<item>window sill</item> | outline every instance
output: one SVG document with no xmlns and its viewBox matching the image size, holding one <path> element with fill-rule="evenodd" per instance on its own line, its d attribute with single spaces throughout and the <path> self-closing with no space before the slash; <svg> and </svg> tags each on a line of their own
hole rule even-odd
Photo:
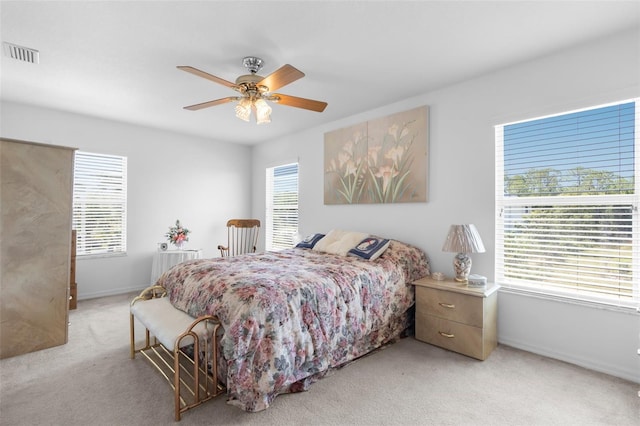
<svg viewBox="0 0 640 426">
<path fill-rule="evenodd" d="M 542 292 L 524 288 L 510 287 L 503 284 L 499 290 L 500 293 L 504 293 L 531 297 L 539 299 L 588 307 L 592 308 L 631 314 L 640 314 L 640 306 L 631 302 L 623 304 L 615 304 L 612 302 L 591 300 L 546 292 Z"/>
<path fill-rule="evenodd" d="M 124 252 L 123 252 L 118 253 L 97 254 L 87 255 L 78 255 L 76 258 L 77 261 L 84 260 L 99 259 L 103 258 L 122 257 L 126 257 L 128 253 Z"/>
</svg>

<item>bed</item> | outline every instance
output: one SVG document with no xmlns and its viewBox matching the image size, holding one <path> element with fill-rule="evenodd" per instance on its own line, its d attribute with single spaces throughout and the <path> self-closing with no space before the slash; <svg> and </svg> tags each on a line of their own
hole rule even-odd
<svg viewBox="0 0 640 426">
<path fill-rule="evenodd" d="M 247 254 L 235 257 L 191 260 L 168 269 L 158 280 L 157 285 L 164 287 L 173 306 L 193 317 L 212 315 L 219 319 L 223 332 L 219 343 L 220 351 L 218 374 L 226 384 L 229 403 L 247 411 L 266 410 L 278 394 L 303 391 L 328 372 L 401 337 L 410 324 L 410 314 L 414 301 L 414 290 L 411 282 L 429 274 L 429 262 L 424 251 L 392 239 L 380 257 L 372 261 L 353 256 L 338 255 L 307 248 L 293 248 L 277 252 Z"/>
</svg>

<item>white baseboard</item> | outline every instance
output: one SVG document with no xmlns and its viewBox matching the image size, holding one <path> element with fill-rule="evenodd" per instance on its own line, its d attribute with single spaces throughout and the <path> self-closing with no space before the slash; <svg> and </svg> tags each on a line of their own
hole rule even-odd
<svg viewBox="0 0 640 426">
<path fill-rule="evenodd" d="M 498 343 L 540 355 L 566 362 L 588 369 L 624 379 L 636 383 L 640 383 L 640 372 L 623 369 L 616 365 L 609 365 L 590 359 L 584 358 L 572 353 L 567 353 L 547 348 L 531 345 L 525 342 L 521 342 L 516 339 L 501 338 Z"/>
</svg>

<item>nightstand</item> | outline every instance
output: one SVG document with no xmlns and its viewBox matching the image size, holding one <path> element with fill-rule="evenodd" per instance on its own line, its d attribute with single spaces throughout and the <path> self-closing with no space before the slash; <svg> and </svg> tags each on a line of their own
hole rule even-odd
<svg viewBox="0 0 640 426">
<path fill-rule="evenodd" d="M 482 288 L 473 288 L 452 279 L 446 279 L 440 281 L 426 277 L 412 283 L 415 287 L 416 306 L 415 321 L 415 335 L 416 339 L 481 360 L 485 360 L 497 345 L 497 291 L 500 286 L 490 283 Z"/>
</svg>

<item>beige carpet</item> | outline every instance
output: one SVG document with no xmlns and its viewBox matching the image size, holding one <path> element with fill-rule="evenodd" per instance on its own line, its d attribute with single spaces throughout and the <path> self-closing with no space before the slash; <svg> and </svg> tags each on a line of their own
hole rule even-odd
<svg viewBox="0 0 640 426">
<path fill-rule="evenodd" d="M 407 338 L 329 375 L 304 393 L 279 396 L 272 407 L 260 413 L 246 413 L 226 404 L 223 396 L 187 412 L 179 424 L 324 425 L 640 425 L 640 385 L 504 346 L 499 346 L 486 361 L 482 362 Z M 0 361 L 0 425 L 173 425 L 172 392 L 162 377 L 143 358 L 129 359 L 128 304 L 132 294 L 78 302 L 78 309 L 70 313 L 69 344 Z"/>
</svg>

